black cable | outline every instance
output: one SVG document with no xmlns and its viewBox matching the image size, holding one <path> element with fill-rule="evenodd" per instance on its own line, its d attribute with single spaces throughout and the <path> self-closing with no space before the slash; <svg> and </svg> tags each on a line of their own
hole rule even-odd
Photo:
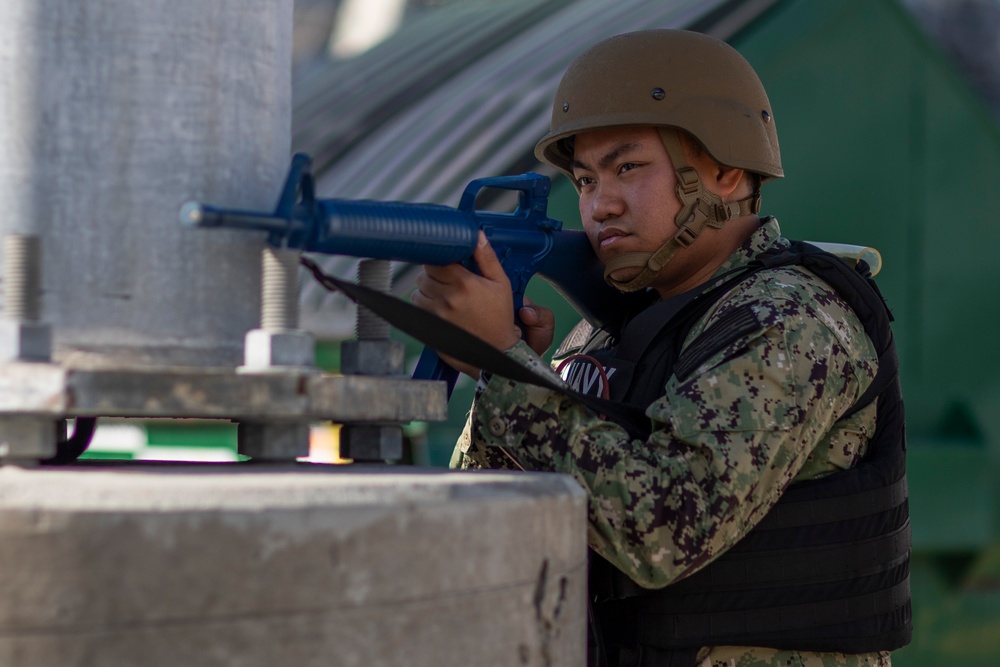
<svg viewBox="0 0 1000 667">
<path fill-rule="evenodd" d="M 64 465 L 76 461 L 89 447 L 96 429 L 97 417 L 78 417 L 75 421 L 75 426 L 72 435 L 64 439 L 59 439 L 56 444 L 56 453 L 53 457 L 41 460 L 40 463 L 48 465 Z"/>
</svg>

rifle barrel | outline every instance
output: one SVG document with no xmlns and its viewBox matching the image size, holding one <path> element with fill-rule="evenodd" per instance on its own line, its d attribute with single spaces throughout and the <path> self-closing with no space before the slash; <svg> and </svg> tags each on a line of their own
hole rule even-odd
<svg viewBox="0 0 1000 667">
<path fill-rule="evenodd" d="M 270 232 L 287 233 L 291 227 L 290 221 L 272 215 L 254 212 L 214 207 L 197 202 L 188 202 L 181 208 L 180 219 L 183 224 L 193 227 L 224 227 L 265 231 Z"/>
</svg>

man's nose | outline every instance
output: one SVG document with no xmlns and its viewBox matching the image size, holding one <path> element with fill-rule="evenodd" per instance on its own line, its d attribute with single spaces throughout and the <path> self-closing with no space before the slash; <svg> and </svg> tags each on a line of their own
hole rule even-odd
<svg viewBox="0 0 1000 667">
<path fill-rule="evenodd" d="M 599 184 L 595 191 L 591 203 L 591 216 L 594 221 L 601 222 L 621 216 L 624 210 L 624 202 L 618 189 L 611 185 L 605 184 Z"/>
</svg>

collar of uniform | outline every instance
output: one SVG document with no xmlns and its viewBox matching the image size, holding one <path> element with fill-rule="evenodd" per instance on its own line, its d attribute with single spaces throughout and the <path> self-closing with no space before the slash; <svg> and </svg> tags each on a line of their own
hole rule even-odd
<svg viewBox="0 0 1000 667">
<path fill-rule="evenodd" d="M 778 221 L 772 216 L 761 219 L 761 224 L 754 232 L 715 272 L 712 277 L 714 278 L 734 269 L 749 263 L 762 253 L 777 245 L 787 245 L 787 241 L 781 237 Z"/>
</svg>

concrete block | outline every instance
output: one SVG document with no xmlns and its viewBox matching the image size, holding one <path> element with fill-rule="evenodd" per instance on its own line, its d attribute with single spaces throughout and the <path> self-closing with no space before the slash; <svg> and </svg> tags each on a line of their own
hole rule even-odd
<svg viewBox="0 0 1000 667">
<path fill-rule="evenodd" d="M 231 464 L 224 469 L 116 465 L 111 469 L 0 469 L 0 563 L 5 593 L 0 598 L 0 663 L 20 666 L 89 665 L 296 667 L 499 665 L 578 667 L 586 662 L 586 496 L 568 476 L 536 473 L 464 473 L 410 468 Z"/>
</svg>

